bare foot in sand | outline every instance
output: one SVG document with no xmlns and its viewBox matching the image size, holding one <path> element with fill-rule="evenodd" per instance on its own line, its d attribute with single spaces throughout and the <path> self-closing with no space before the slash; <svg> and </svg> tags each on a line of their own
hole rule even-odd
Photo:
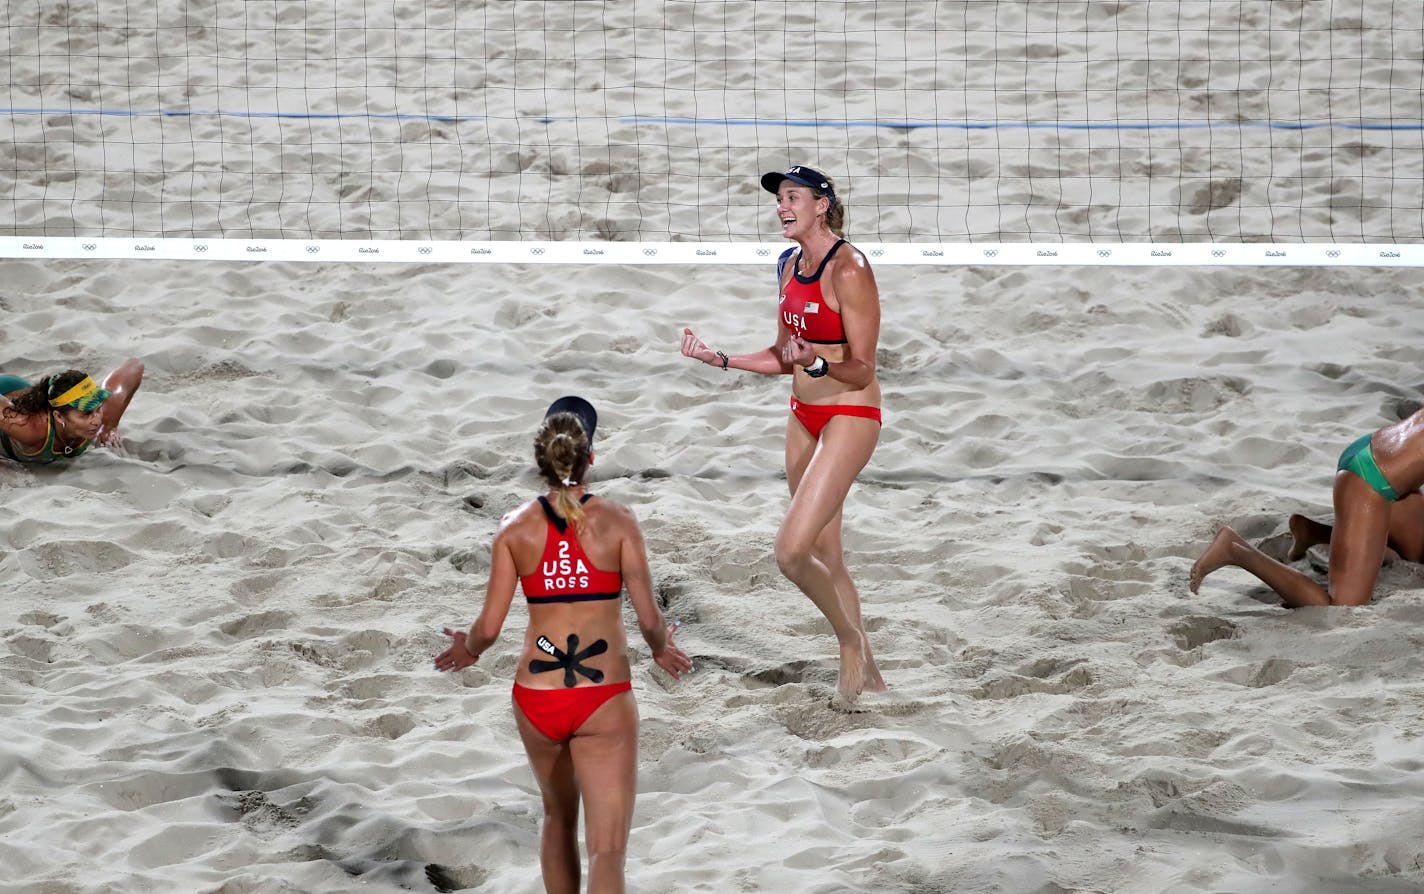
<svg viewBox="0 0 1424 894">
<path fill-rule="evenodd" d="M 1220 529 L 1210 545 L 1202 553 L 1191 568 L 1189 588 L 1192 593 L 1196 594 L 1203 579 L 1216 570 L 1222 567 L 1235 564 L 1231 550 L 1237 545 L 1245 545 L 1245 541 L 1231 527 L 1227 526 Z"/>
<path fill-rule="evenodd" d="M 838 676 L 837 687 L 840 694 L 846 701 L 853 701 L 863 692 L 883 692 L 888 688 L 881 675 L 870 651 L 868 639 L 862 632 L 858 642 L 840 645 L 840 670 Z"/>
<path fill-rule="evenodd" d="M 1288 523 L 1292 538 L 1292 542 L 1288 555 L 1288 561 L 1296 561 L 1305 556 L 1311 547 L 1323 543 L 1329 544 L 1332 531 L 1331 527 L 1320 523 L 1299 514 L 1291 514 Z"/>
</svg>

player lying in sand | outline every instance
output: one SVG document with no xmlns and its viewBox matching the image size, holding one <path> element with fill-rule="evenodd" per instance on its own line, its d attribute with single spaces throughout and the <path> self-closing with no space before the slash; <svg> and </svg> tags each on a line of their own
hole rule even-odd
<svg viewBox="0 0 1424 894">
<path fill-rule="evenodd" d="M 0 452 L 12 460 L 27 464 L 43 464 L 77 458 L 93 444 L 114 447 L 122 445 L 117 425 L 143 380 L 144 364 L 136 358 L 129 358 L 107 376 L 101 385 L 81 370 L 69 370 L 46 377 L 33 385 L 21 377 L 0 374 Z"/>
<path fill-rule="evenodd" d="M 587 492 L 585 477 L 593 457 L 591 442 L 597 419 L 593 407 L 578 397 L 565 397 L 552 404 L 535 440 L 536 463 L 549 491 L 503 517 L 493 543 L 490 574 L 483 609 L 468 631 L 444 630 L 455 642 L 435 658 L 435 668 L 446 672 L 471 666 L 497 640 L 519 582 L 528 604 L 528 624 L 513 686 L 514 716 L 544 800 L 541 860 L 545 889 L 552 894 L 572 894 L 579 890 L 580 862 L 577 834 L 582 800 L 590 894 L 624 892 L 624 864 L 636 793 L 638 720 L 621 609 L 621 591 L 626 588 L 641 631 L 657 664 L 676 678 L 692 668 L 689 657 L 673 643 L 673 626 L 665 621 L 655 601 L 640 527 L 629 508 Z"/>
<path fill-rule="evenodd" d="M 1328 586 L 1260 552 L 1228 526 L 1221 529 L 1190 570 L 1190 590 L 1196 594 L 1203 579 L 1220 568 L 1234 566 L 1252 573 L 1278 594 L 1289 608 L 1311 605 L 1362 605 L 1370 601 L 1386 548 L 1392 548 L 1404 558 L 1417 561 L 1424 552 L 1424 498 L 1417 492 L 1424 483 L 1424 410 L 1358 439 L 1346 448 L 1338 461 L 1333 492 L 1335 523 L 1333 528 L 1299 515 L 1291 516 L 1293 543 L 1290 558 L 1300 558 L 1314 543 L 1330 543 Z"/>
</svg>

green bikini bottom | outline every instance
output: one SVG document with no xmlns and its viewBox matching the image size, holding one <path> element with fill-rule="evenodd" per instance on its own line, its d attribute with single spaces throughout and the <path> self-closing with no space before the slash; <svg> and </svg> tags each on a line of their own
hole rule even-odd
<svg viewBox="0 0 1424 894">
<path fill-rule="evenodd" d="M 1387 501 L 1392 502 L 1399 500 L 1400 496 L 1385 478 L 1375 461 L 1370 444 L 1372 434 L 1366 434 L 1353 442 L 1342 452 L 1337 467 L 1337 471 L 1349 471 L 1361 477 Z"/>
</svg>

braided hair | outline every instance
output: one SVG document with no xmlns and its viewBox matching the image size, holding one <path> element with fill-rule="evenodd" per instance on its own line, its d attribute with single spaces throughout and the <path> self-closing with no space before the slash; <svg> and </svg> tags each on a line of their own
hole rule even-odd
<svg viewBox="0 0 1424 894">
<path fill-rule="evenodd" d="M 573 489 L 582 484 L 591 460 L 591 443 L 580 419 L 572 413 L 560 412 L 546 417 L 536 436 L 534 445 L 536 462 L 540 475 L 550 487 L 556 491 L 555 511 L 578 529 L 584 517 L 583 507 L 573 494 Z"/>
</svg>

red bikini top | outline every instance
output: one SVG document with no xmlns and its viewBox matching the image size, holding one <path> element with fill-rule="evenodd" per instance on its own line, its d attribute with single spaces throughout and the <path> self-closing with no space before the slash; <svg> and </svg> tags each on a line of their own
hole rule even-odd
<svg viewBox="0 0 1424 894">
<path fill-rule="evenodd" d="M 819 344 L 843 344 L 847 342 L 840 313 L 826 306 L 823 301 L 819 281 L 825 267 L 838 248 L 846 242 L 842 239 L 835 243 L 812 276 L 804 277 L 796 271 L 790 249 L 782 258 L 782 266 L 788 262 L 793 263 L 793 273 L 781 295 L 779 306 L 782 322 L 794 333 L 808 342 Z"/>
<path fill-rule="evenodd" d="M 580 602 L 620 598 L 622 588 L 622 573 L 602 571 L 593 566 L 566 520 L 555 513 L 545 496 L 537 498 L 546 515 L 548 523 L 544 550 L 536 572 L 520 578 L 521 587 L 528 603 Z M 593 496 L 586 493 L 580 502 L 585 502 Z"/>
</svg>

